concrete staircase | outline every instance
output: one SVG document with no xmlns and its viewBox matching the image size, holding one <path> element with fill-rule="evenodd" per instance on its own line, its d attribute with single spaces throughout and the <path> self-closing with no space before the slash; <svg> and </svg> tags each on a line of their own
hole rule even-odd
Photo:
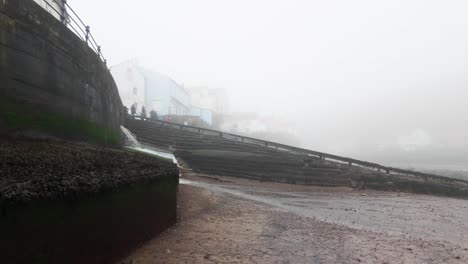
<svg viewBox="0 0 468 264">
<path fill-rule="evenodd" d="M 211 130 L 158 121 L 145 121 L 128 119 L 125 126 L 136 135 L 141 143 L 155 147 L 169 150 L 174 153 L 177 158 L 188 164 L 193 171 L 212 175 L 229 176 L 265 181 L 322 186 L 343 186 L 357 188 L 366 188 L 391 191 L 399 191 L 457 197 L 468 197 L 468 181 L 466 181 L 383 166 L 378 164 L 293 147 Z"/>
<path fill-rule="evenodd" d="M 249 143 L 221 137 L 217 135 L 201 134 L 195 131 L 183 130 L 160 123 L 146 122 L 138 120 L 128 120 L 126 125 L 137 137 L 141 143 L 174 151 L 177 158 L 181 159 L 191 167 L 193 171 L 214 175 L 232 176 L 265 181 L 326 186 L 352 186 L 355 181 L 357 186 L 363 175 L 375 175 L 376 172 L 337 162 L 333 162 L 302 154 L 296 154 L 280 150 L 260 144 Z"/>
</svg>

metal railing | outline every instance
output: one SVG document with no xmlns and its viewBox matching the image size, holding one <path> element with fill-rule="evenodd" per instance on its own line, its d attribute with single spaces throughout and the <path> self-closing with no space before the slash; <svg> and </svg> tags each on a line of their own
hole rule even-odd
<svg viewBox="0 0 468 264">
<path fill-rule="evenodd" d="M 224 139 L 233 140 L 240 142 L 254 144 L 281 151 L 315 157 L 332 161 L 349 164 L 351 166 L 356 165 L 388 174 L 393 174 L 413 176 L 436 179 L 443 181 L 460 182 L 468 184 L 468 181 L 459 179 L 445 177 L 443 176 L 431 174 L 385 166 L 375 163 L 344 157 L 326 153 L 305 149 L 282 144 L 264 140 L 243 136 L 205 128 L 196 127 L 152 119 L 147 119 L 145 121 L 159 124 L 163 127 L 167 126 L 174 128 L 198 133 L 204 135 L 219 137 Z"/>
<path fill-rule="evenodd" d="M 107 65 L 107 61 L 103 55 L 101 46 L 97 44 L 95 39 L 91 32 L 90 26 L 83 22 L 83 21 L 74 10 L 67 2 L 66 0 L 61 1 L 59 0 L 42 0 L 46 6 L 46 10 L 56 17 L 60 18 L 61 22 L 65 24 L 69 29 L 89 46 L 99 57 L 103 61 L 105 65 Z M 52 5 L 50 1 L 56 4 L 57 6 Z"/>
</svg>

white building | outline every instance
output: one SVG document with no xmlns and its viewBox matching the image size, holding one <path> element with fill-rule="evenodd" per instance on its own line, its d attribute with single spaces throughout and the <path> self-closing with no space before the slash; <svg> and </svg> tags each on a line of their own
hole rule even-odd
<svg viewBox="0 0 468 264">
<path fill-rule="evenodd" d="M 222 89 L 216 89 L 205 87 L 191 87 L 188 89 L 191 97 L 191 104 L 196 107 L 202 109 L 207 109 L 212 111 L 218 114 L 225 114 L 229 112 L 229 101 L 226 90 Z"/>
<path fill-rule="evenodd" d="M 145 77 L 139 68 L 137 63 L 135 60 L 131 60 L 122 63 L 118 65 L 111 67 L 110 70 L 118 87 L 119 93 L 123 103 L 129 110 L 132 105 L 136 104 L 137 113 L 141 112 L 142 107 L 145 106 L 146 108 L 146 82 Z M 147 108 L 147 112 L 152 111 Z"/>
</svg>

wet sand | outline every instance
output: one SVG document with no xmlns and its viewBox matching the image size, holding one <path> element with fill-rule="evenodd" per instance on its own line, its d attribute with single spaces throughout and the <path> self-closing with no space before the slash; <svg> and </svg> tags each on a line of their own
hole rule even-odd
<svg viewBox="0 0 468 264">
<path fill-rule="evenodd" d="M 260 182 L 230 178 L 209 178 L 186 174 L 179 187 L 179 223 L 169 230 L 141 247 L 121 263 L 468 263 L 468 225 L 468 201 L 447 198 L 382 192 L 359 192 L 344 188 L 323 188 Z"/>
</svg>

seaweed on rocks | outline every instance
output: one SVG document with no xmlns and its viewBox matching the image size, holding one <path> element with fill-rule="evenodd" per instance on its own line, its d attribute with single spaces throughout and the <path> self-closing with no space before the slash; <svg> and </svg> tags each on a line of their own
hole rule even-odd
<svg viewBox="0 0 468 264">
<path fill-rule="evenodd" d="M 116 189 L 138 183 L 165 181 L 178 181 L 178 168 L 172 163 L 143 154 L 117 149 L 100 148 L 91 145 L 51 140 L 11 139 L 0 139 L 0 204 L 9 204 L 26 203 L 36 200 L 76 199 L 80 197 Z"/>
</svg>

